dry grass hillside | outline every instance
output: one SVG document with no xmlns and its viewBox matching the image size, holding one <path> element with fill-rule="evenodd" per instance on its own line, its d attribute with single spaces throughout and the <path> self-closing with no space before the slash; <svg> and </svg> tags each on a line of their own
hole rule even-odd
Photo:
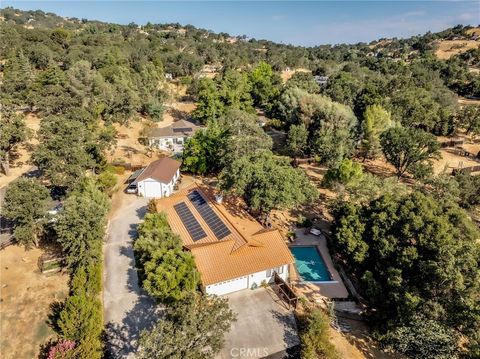
<svg viewBox="0 0 480 359">
<path fill-rule="evenodd" d="M 297 68 L 299 69 L 294 69 L 284 70 L 281 72 L 281 76 L 283 83 L 286 83 L 296 72 L 300 72 L 311 73 L 311 71 L 307 69 L 303 68 Z"/>
<path fill-rule="evenodd" d="M 475 27 L 477 28 L 473 28 L 466 31 L 467 34 L 471 36 L 476 35 L 476 36 L 480 36 L 480 27 Z"/>
<path fill-rule="evenodd" d="M 480 27 L 476 27 L 470 29 L 466 31 L 467 39 L 462 39 L 442 40 L 436 42 L 437 47 L 436 54 L 438 58 L 443 59 L 447 59 L 459 53 L 467 51 L 471 49 L 480 48 L 480 39 L 469 38 L 467 37 L 480 36 Z"/>
</svg>

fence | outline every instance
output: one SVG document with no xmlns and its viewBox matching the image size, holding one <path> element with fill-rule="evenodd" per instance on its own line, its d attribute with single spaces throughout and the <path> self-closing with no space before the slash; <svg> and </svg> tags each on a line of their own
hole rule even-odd
<svg viewBox="0 0 480 359">
<path fill-rule="evenodd" d="M 144 167 L 140 164 L 136 164 L 121 162 L 112 162 L 111 165 L 117 167 L 122 167 L 126 170 L 131 171 L 135 171 L 140 169 Z"/>
<path fill-rule="evenodd" d="M 470 173 L 480 171 L 480 165 L 475 165 L 477 166 L 473 166 L 461 168 L 456 168 L 452 170 L 452 174 L 454 175 L 461 172 Z"/>
<path fill-rule="evenodd" d="M 12 233 L 11 229 L 1 229 L 0 232 L 0 250 L 1 250 L 15 243 L 16 241 Z"/>
<path fill-rule="evenodd" d="M 37 263 L 40 270 L 43 274 L 53 273 L 61 271 L 65 264 L 65 258 L 60 255 L 56 253 L 43 253 L 39 258 Z"/>
<path fill-rule="evenodd" d="M 457 145 L 462 145 L 466 142 L 462 139 L 458 139 L 460 140 L 452 140 L 445 142 L 441 142 L 440 145 L 441 148 L 452 147 L 459 146 Z"/>
</svg>

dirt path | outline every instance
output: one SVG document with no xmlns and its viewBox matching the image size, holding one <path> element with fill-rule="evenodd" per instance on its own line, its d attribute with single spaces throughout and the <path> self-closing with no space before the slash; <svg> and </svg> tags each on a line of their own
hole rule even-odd
<svg viewBox="0 0 480 359">
<path fill-rule="evenodd" d="M 66 298 L 68 291 L 68 275 L 54 274 L 48 276 L 40 273 L 37 266 L 38 259 L 43 251 L 39 249 L 33 249 L 26 252 L 22 247 L 14 245 L 0 251 L 0 273 L 1 297 L 0 310 L 1 314 L 0 329 L 0 357 L 4 359 L 31 358 L 36 358 L 39 353 L 40 345 L 45 344 L 49 338 L 54 336 L 54 332 L 46 322 L 50 313 L 50 305 L 56 301 L 62 301 Z"/>
<path fill-rule="evenodd" d="M 137 350 L 137 343 L 140 331 L 150 326 L 157 318 L 156 307 L 152 299 L 141 289 L 139 285 L 132 245 L 132 241 L 136 234 L 136 227 L 145 214 L 147 199 L 131 196 L 123 202 L 123 206 L 112 219 L 109 226 L 107 242 L 104 247 L 104 272 L 103 276 L 104 282 L 104 319 L 106 324 L 107 346 L 112 358 L 131 358 Z"/>
</svg>

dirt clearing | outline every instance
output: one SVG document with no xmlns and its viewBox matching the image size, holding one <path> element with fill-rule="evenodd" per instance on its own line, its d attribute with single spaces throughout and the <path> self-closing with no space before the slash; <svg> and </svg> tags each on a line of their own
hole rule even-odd
<svg viewBox="0 0 480 359">
<path fill-rule="evenodd" d="M 311 71 L 307 69 L 303 68 L 299 68 L 297 69 L 284 70 L 281 72 L 281 76 L 283 83 L 285 83 L 297 72 L 311 73 Z"/>
<path fill-rule="evenodd" d="M 160 151 L 150 151 L 141 141 L 141 139 L 149 128 L 159 128 L 166 127 L 181 119 L 188 119 L 189 115 L 195 108 L 195 103 L 188 101 L 172 102 L 167 108 L 163 116 L 163 120 L 158 122 L 154 122 L 142 117 L 135 121 L 131 121 L 127 124 L 123 125 L 117 124 L 113 124 L 117 132 L 117 141 L 112 150 L 107 153 L 107 158 L 110 162 L 115 161 L 122 161 L 130 163 L 134 165 L 146 165 L 161 156 L 167 154 Z"/>
<path fill-rule="evenodd" d="M 1 314 L 0 335 L 0 356 L 5 359 L 28 358 L 36 358 L 39 353 L 40 345 L 44 344 L 49 338 L 54 336 L 54 332 L 46 322 L 50 313 L 50 306 L 53 302 L 64 300 L 68 293 L 68 275 L 54 274 L 47 276 L 40 273 L 36 263 L 43 251 L 39 249 L 33 249 L 26 252 L 22 247 L 14 245 L 0 251 L 0 273 L 1 297 L 0 310 Z"/>
</svg>

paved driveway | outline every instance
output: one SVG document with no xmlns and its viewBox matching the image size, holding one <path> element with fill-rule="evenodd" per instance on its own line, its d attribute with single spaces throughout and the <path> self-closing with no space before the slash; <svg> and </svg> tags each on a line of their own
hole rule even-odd
<svg viewBox="0 0 480 359">
<path fill-rule="evenodd" d="M 131 358 L 136 351 L 136 343 L 140 331 L 150 326 L 157 316 L 155 303 L 139 286 L 132 245 L 132 240 L 136 237 L 136 227 L 146 213 L 147 199 L 131 197 L 122 209 L 118 210 L 116 215 L 110 222 L 107 242 L 104 247 L 104 319 L 106 324 L 107 344 L 110 358 Z"/>
<path fill-rule="evenodd" d="M 255 290 L 243 290 L 226 296 L 229 300 L 230 308 L 237 313 L 237 321 L 232 324 L 230 332 L 226 335 L 224 348 L 217 357 L 218 359 L 243 358 L 259 358 L 268 357 L 283 358 L 287 349 L 299 344 L 294 317 L 292 311 L 287 310 L 284 303 L 280 301 L 274 292 L 269 288 L 259 288 Z"/>
</svg>

